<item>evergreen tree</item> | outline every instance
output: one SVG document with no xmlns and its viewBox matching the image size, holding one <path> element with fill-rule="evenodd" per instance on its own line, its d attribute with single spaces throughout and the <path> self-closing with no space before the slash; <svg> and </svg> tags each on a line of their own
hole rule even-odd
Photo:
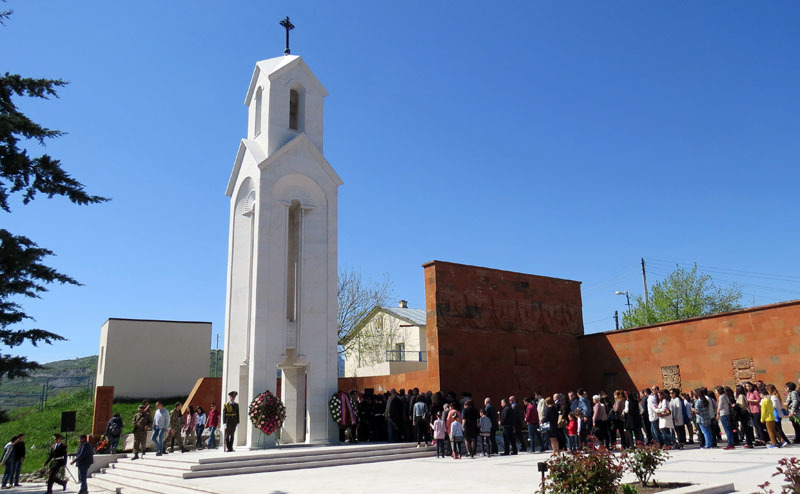
<svg viewBox="0 0 800 494">
<path fill-rule="evenodd" d="M 742 308 L 740 302 L 742 295 L 741 289 L 737 286 L 721 288 L 714 285 L 710 275 L 699 273 L 696 263 L 691 270 L 678 267 L 665 279 L 652 285 L 649 291 L 649 299 L 646 307 L 642 296 L 635 296 L 631 308 L 623 313 L 621 327 L 626 328 L 643 326 L 668 321 L 684 319 L 737 310 Z"/>
<path fill-rule="evenodd" d="M 21 194 L 22 204 L 27 204 L 41 193 L 50 198 L 57 195 L 66 197 L 72 202 L 80 205 L 104 202 L 106 198 L 88 194 L 81 183 L 70 176 L 61 166 L 60 161 L 45 154 L 32 158 L 26 149 L 20 147 L 21 139 L 45 144 L 46 140 L 64 135 L 61 131 L 46 128 L 34 122 L 18 109 L 12 98 L 17 97 L 48 98 L 57 96 L 56 89 L 67 84 L 63 80 L 24 78 L 16 74 L 5 73 L 0 79 L 0 207 L 4 213 L 11 213 L 9 198 L 15 194 Z M 40 247 L 27 237 L 15 235 L 4 229 L 0 229 L 0 346 L 12 348 L 27 342 L 35 345 L 41 342 L 49 343 L 65 339 L 56 334 L 39 328 L 19 328 L 21 324 L 32 319 L 15 299 L 19 297 L 40 297 L 47 289 L 47 285 L 54 282 L 78 285 L 77 281 L 43 264 L 42 260 L 54 252 Z M 0 379 L 24 376 L 41 365 L 24 357 L 0 352 Z M 0 12 L 0 24 L 7 19 L 11 11 Z"/>
</svg>

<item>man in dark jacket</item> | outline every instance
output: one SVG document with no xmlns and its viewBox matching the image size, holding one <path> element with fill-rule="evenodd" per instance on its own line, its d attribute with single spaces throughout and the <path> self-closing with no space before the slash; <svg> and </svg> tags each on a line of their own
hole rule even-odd
<svg viewBox="0 0 800 494">
<path fill-rule="evenodd" d="M 117 454 L 118 446 L 122 433 L 123 427 L 123 422 L 119 413 L 114 413 L 112 417 L 107 424 L 106 433 L 109 443 L 109 454 Z"/>
<path fill-rule="evenodd" d="M 94 452 L 92 447 L 88 442 L 88 436 L 82 435 L 78 437 L 80 443 L 74 459 L 70 464 L 77 465 L 78 473 L 78 477 L 81 487 L 78 494 L 88 494 L 87 477 L 89 468 L 93 463 L 93 458 Z"/>
<path fill-rule="evenodd" d="M 489 418 L 491 422 L 492 426 L 491 432 L 489 437 L 491 448 L 492 454 L 498 454 L 498 446 L 496 440 L 496 433 L 498 430 L 498 416 L 496 410 L 491 403 L 491 399 L 487 397 L 485 400 L 485 405 L 484 412 L 485 416 Z"/>
<path fill-rule="evenodd" d="M 514 437 L 515 420 L 516 420 L 514 411 L 506 400 L 501 400 L 502 409 L 500 422 L 502 427 L 504 446 L 504 453 L 500 454 L 505 456 L 509 455 L 509 447 L 511 450 L 510 454 L 514 455 L 518 454 L 517 446 Z"/>
<path fill-rule="evenodd" d="M 516 447 L 516 441 L 519 441 L 521 450 L 525 451 L 528 449 L 523 431 L 527 428 L 525 422 L 525 407 L 518 403 L 515 396 L 513 395 L 509 397 L 510 406 L 513 408 L 515 418 L 514 427 L 514 443 Z"/>
<path fill-rule="evenodd" d="M 51 448 L 47 459 L 44 465 L 47 466 L 49 462 L 49 472 L 47 484 L 47 494 L 52 494 L 53 483 L 57 483 L 66 489 L 67 481 L 57 479 L 58 475 L 62 468 L 66 466 L 67 448 L 63 442 L 64 436 L 60 434 L 55 434 L 54 437 L 55 442 Z"/>
<path fill-rule="evenodd" d="M 398 442 L 400 439 L 400 433 L 403 422 L 403 403 L 396 390 L 392 389 L 390 393 L 390 396 L 386 404 L 385 415 L 387 423 L 388 442 Z"/>
</svg>

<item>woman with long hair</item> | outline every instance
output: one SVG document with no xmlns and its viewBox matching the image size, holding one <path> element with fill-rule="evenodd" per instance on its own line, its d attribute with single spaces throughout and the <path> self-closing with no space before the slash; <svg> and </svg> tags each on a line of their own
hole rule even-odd
<svg viewBox="0 0 800 494">
<path fill-rule="evenodd" d="M 730 401 L 727 394 L 722 386 L 718 386 L 713 390 L 716 392 L 717 398 L 716 416 L 723 428 L 727 439 L 727 446 L 723 449 L 728 450 L 735 449 L 735 445 L 732 421 L 732 409 Z"/>
<path fill-rule="evenodd" d="M 195 427 L 196 445 L 196 449 L 204 449 L 205 445 L 202 439 L 202 435 L 205 428 L 207 417 L 202 407 L 198 406 L 196 410 L 196 423 Z"/>
<path fill-rule="evenodd" d="M 780 447 L 788 446 L 789 442 L 781 425 L 781 421 L 784 416 L 783 409 L 782 398 L 776 386 L 772 384 L 767 384 L 766 387 L 774 409 L 775 419 L 775 432 L 776 440 L 778 440 Z"/>
<path fill-rule="evenodd" d="M 759 392 L 755 385 L 748 381 L 744 383 L 746 394 L 746 399 L 751 417 L 751 423 L 755 431 L 755 436 L 761 441 L 765 443 L 769 441 L 766 432 L 766 430 L 761 420 L 760 413 L 761 409 L 760 405 L 761 399 Z"/>
<path fill-rule="evenodd" d="M 664 449 L 671 449 L 675 444 L 674 423 L 671 411 L 669 405 L 669 392 L 666 390 L 662 390 L 657 393 L 657 400 L 656 415 L 658 416 L 659 428 L 661 434 Z"/>
<path fill-rule="evenodd" d="M 594 424 L 594 428 L 598 441 L 603 443 L 607 449 L 610 447 L 610 443 L 608 433 L 608 415 L 604 404 L 600 395 L 593 395 L 593 406 L 592 423 Z"/>
<path fill-rule="evenodd" d="M 742 439 L 746 442 L 743 447 L 748 449 L 753 448 L 753 442 L 754 438 L 750 412 L 745 389 L 743 385 L 736 385 L 735 396 L 736 409 L 738 413 L 734 414 L 738 420 L 740 434 L 744 434 Z"/>
<path fill-rule="evenodd" d="M 545 412 L 542 420 L 542 424 L 548 424 L 547 436 L 550 442 L 554 454 L 559 453 L 558 422 L 559 413 L 555 405 L 554 399 L 548 396 L 545 400 Z"/>
<path fill-rule="evenodd" d="M 794 444 L 800 444 L 800 394 L 797 390 L 797 385 L 793 382 L 790 381 L 785 384 L 785 391 L 787 395 L 786 403 L 788 412 L 789 412 L 788 417 L 795 432 Z"/>
<path fill-rule="evenodd" d="M 698 426 L 703 436 L 704 443 L 701 447 L 701 449 L 710 449 L 712 445 L 711 417 L 709 404 L 706 398 L 706 391 L 702 388 L 698 388 L 693 391 L 694 404 L 693 404 L 692 410 L 696 417 Z"/>
<path fill-rule="evenodd" d="M 617 434 L 619 434 L 620 440 L 620 447 L 623 449 L 627 448 L 628 443 L 624 432 L 623 415 L 625 407 L 625 399 L 623 391 L 619 390 L 614 392 L 613 404 L 610 409 L 609 416 L 609 441 L 612 447 L 616 447 L 616 440 Z"/>
<path fill-rule="evenodd" d="M 631 446 L 635 446 L 640 443 L 644 444 L 644 437 L 642 431 L 642 418 L 639 400 L 639 393 L 635 390 L 627 392 L 627 400 L 623 411 L 625 418 L 625 427 L 632 437 Z"/>
</svg>

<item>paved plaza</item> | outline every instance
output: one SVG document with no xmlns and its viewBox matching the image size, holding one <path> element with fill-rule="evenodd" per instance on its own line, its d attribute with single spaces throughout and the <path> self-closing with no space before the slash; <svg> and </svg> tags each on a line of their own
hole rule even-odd
<svg viewBox="0 0 800 494">
<path fill-rule="evenodd" d="M 410 492 L 451 493 L 463 493 L 466 487 L 472 492 L 537 493 L 541 477 L 537 470 L 537 463 L 546 460 L 550 455 L 524 453 L 516 456 L 468 459 L 419 459 L 315 469 L 193 480 L 189 483 L 222 493 L 275 494 L 304 494 L 339 493 L 344 494 L 378 492 L 382 494 L 406 494 Z M 755 491 L 758 484 L 770 479 L 779 459 L 785 456 L 800 456 L 800 446 L 794 446 L 776 450 L 761 448 L 751 450 L 737 449 L 733 451 L 688 449 L 673 452 L 672 457 L 658 472 L 656 479 L 666 481 L 689 481 L 699 483 L 735 483 L 736 492 L 750 493 Z M 626 477 L 627 482 L 635 479 Z"/>
<path fill-rule="evenodd" d="M 540 477 L 536 464 L 549 458 L 547 453 L 537 454 L 522 453 L 516 456 L 503 456 L 464 458 L 460 460 L 427 458 L 310 469 L 185 480 L 186 487 L 194 487 L 199 492 L 222 494 L 355 494 L 363 493 L 406 494 L 410 492 L 451 493 L 462 494 L 467 487 L 472 492 L 496 491 L 506 493 L 527 493 L 538 492 Z M 791 446 L 782 449 L 770 450 L 766 448 L 706 451 L 695 448 L 671 452 L 672 458 L 656 473 L 659 481 L 686 481 L 703 484 L 735 483 L 736 492 L 749 493 L 756 491 L 758 485 L 769 479 L 775 486 L 780 484 L 771 478 L 781 457 L 800 456 L 800 446 Z M 28 485 L 21 488 L 3 491 L 24 493 L 44 492 L 44 485 Z M 78 485 L 70 483 L 66 493 L 76 493 Z M 174 455 L 177 462 L 184 455 Z M 193 452 L 185 455 L 206 454 Z M 629 476 L 624 481 L 634 481 Z"/>
</svg>

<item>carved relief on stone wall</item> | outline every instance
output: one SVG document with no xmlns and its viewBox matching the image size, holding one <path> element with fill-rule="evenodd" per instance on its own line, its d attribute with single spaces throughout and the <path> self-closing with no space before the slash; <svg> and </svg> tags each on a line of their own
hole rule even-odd
<svg viewBox="0 0 800 494">
<path fill-rule="evenodd" d="M 494 316 L 497 326 L 503 329 L 510 330 L 518 329 L 517 328 L 519 324 L 518 314 L 517 301 L 502 298 L 495 296 L 492 299 L 492 304 Z"/>
<path fill-rule="evenodd" d="M 733 370 L 734 380 L 737 384 L 746 381 L 755 382 L 756 378 L 754 364 L 752 357 L 734 359 L 731 361 Z"/>
<path fill-rule="evenodd" d="M 662 366 L 661 368 L 663 385 L 663 389 L 681 388 L 681 381 L 680 370 L 679 365 L 671 365 L 669 366 Z"/>
<path fill-rule="evenodd" d="M 484 329 L 492 327 L 493 323 L 491 319 L 491 310 L 489 297 L 481 293 L 466 293 L 464 296 L 465 300 L 466 312 L 465 317 L 469 318 L 469 326 L 480 329 Z"/>
<path fill-rule="evenodd" d="M 500 329 L 513 332 L 564 334 L 574 335 L 581 334 L 580 328 L 582 316 L 580 307 L 564 304 L 548 304 L 533 300 L 517 300 L 499 293 L 488 294 L 480 292 L 454 293 L 447 291 L 438 291 L 436 295 L 436 307 L 440 327 L 486 329 Z"/>
</svg>

